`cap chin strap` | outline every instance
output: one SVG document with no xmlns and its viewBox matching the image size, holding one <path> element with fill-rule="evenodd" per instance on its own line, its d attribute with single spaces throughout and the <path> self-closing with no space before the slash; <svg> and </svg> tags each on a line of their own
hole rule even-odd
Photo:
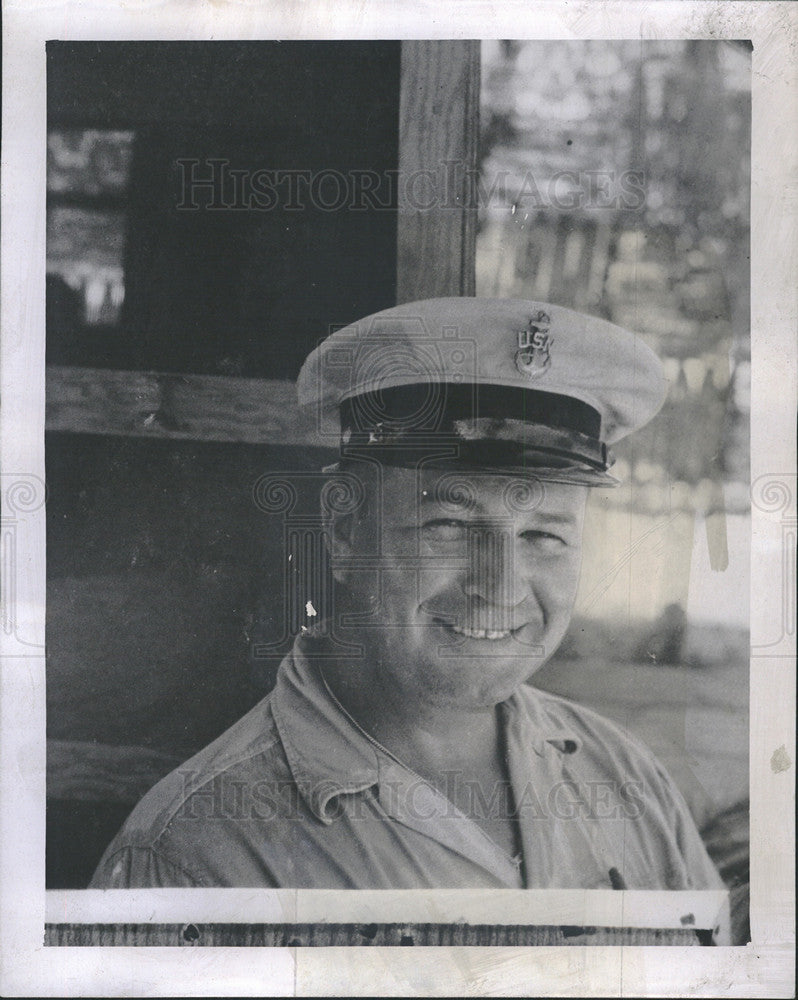
<svg viewBox="0 0 798 1000">
<path fill-rule="evenodd" d="M 530 475 L 552 480 L 590 485 L 617 485 L 618 481 L 608 473 L 615 458 L 602 442 L 577 432 L 514 421 L 492 422 L 490 427 L 476 428 L 481 421 L 469 421 L 467 434 L 431 434 L 408 433 L 381 426 L 369 432 L 344 433 L 340 451 L 342 459 L 373 461 L 386 466 L 470 471 L 479 470 L 518 475 Z"/>
<path fill-rule="evenodd" d="M 592 487 L 617 487 L 621 482 L 607 471 L 569 461 L 541 452 L 526 455 L 527 461 L 520 464 L 508 464 L 475 462 L 473 458 L 456 454 L 452 450 L 426 451 L 422 452 L 406 449 L 344 448 L 342 452 L 340 461 L 323 467 L 322 471 L 328 474 L 335 474 L 352 465 L 366 463 L 389 467 L 446 472 L 479 473 L 489 473 Z"/>
</svg>

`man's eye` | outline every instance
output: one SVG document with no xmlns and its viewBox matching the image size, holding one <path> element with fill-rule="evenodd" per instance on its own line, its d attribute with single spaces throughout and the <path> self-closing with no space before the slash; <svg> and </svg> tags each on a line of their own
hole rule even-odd
<svg viewBox="0 0 798 1000">
<path fill-rule="evenodd" d="M 466 527 L 461 521 L 446 519 L 440 519 L 438 520 L 426 522 L 422 527 L 422 531 L 424 539 L 429 542 L 455 542 L 460 541 L 466 537 Z"/>
<path fill-rule="evenodd" d="M 533 530 L 523 532 L 522 536 L 526 541 L 549 550 L 553 550 L 567 545 L 566 539 L 559 535 L 543 531 Z"/>
</svg>

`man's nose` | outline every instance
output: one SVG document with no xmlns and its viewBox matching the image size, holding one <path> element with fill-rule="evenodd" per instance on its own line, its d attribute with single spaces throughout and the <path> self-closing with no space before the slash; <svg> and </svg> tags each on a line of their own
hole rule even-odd
<svg viewBox="0 0 798 1000">
<path fill-rule="evenodd" d="M 463 588 L 466 594 L 472 601 L 496 608 L 510 609 L 522 603 L 528 595 L 529 585 L 520 572 L 520 562 L 515 551 L 514 541 L 515 533 L 512 529 L 499 526 L 476 526 L 469 529 L 468 544 L 468 566 Z"/>
</svg>

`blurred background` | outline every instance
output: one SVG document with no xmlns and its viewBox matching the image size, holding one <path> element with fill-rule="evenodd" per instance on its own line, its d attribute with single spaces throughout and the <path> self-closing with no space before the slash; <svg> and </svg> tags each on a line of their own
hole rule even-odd
<svg viewBox="0 0 798 1000">
<path fill-rule="evenodd" d="M 494 41 L 482 43 L 480 198 L 475 284 L 479 295 L 534 297 L 592 313 L 640 333 L 663 360 L 669 388 L 664 408 L 651 424 L 616 447 L 618 490 L 593 491 L 586 529 L 583 574 L 574 625 L 564 645 L 533 683 L 589 704 L 643 737 L 674 776 L 706 836 L 737 845 L 724 858 L 726 877 L 741 884 L 747 881 L 748 791 L 749 424 L 750 335 L 749 324 L 750 52 L 748 43 L 603 41 Z"/>
<path fill-rule="evenodd" d="M 322 467 L 331 451 L 295 410 L 292 383 L 305 356 L 330 330 L 380 308 L 435 293 L 537 298 L 593 313 L 639 332 L 664 360 L 670 390 L 664 410 L 647 428 L 618 447 L 618 489 L 593 491 L 577 613 L 563 646 L 534 682 L 597 708 L 643 736 L 673 773 L 739 902 L 747 883 L 748 503 L 750 48 L 746 42 L 487 42 L 479 43 L 51 43 L 48 47 L 47 352 L 48 608 L 48 883 L 53 887 L 85 885 L 103 848 L 139 796 L 157 779 L 223 730 L 269 689 L 280 656 L 304 620 L 290 609 L 319 568 L 290 566 L 287 521 L 313 526 Z M 395 180 L 450 157 L 465 163 L 463 199 L 413 212 Z M 287 473 L 299 483 L 296 506 L 269 514 L 252 497 L 259 479 Z M 266 209 L 251 181 L 264 167 L 293 177 L 327 175 L 327 187 L 281 188 L 277 202 Z M 373 195 L 336 198 L 335 177 L 351 178 L 371 174 Z"/>
</svg>

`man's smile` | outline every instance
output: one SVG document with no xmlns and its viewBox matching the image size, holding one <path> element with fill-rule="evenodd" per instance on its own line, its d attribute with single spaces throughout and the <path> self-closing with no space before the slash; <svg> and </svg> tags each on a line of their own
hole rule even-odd
<svg viewBox="0 0 798 1000">
<path fill-rule="evenodd" d="M 433 615 L 432 624 L 456 635 L 471 639 L 496 641 L 510 638 L 521 632 L 525 624 L 514 627 L 508 627 L 506 623 L 502 623 L 498 628 L 499 623 L 494 622 L 479 624 L 462 622 Z"/>
<path fill-rule="evenodd" d="M 495 630 L 478 629 L 452 625 L 448 627 L 455 633 L 474 639 L 486 639 L 493 640 L 509 638 L 512 634 L 512 630 L 503 630 L 499 631 Z"/>
</svg>

